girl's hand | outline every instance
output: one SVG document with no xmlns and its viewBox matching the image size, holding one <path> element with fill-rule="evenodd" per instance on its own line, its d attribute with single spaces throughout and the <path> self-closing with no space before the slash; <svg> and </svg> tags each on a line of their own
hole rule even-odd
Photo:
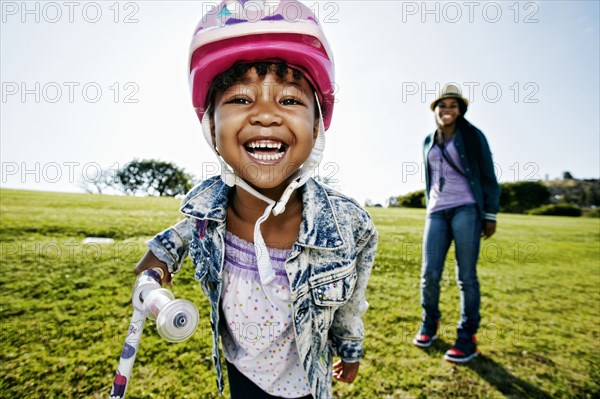
<svg viewBox="0 0 600 399">
<path fill-rule="evenodd" d="M 354 381 L 358 373 L 359 367 L 360 362 L 349 363 L 342 360 L 340 360 L 333 365 L 333 377 L 337 380 L 342 382 L 351 383 Z"/>
<path fill-rule="evenodd" d="M 165 284 L 168 286 L 172 286 L 172 282 L 171 275 L 166 264 L 158 259 L 151 251 L 148 251 L 140 261 L 135 268 L 136 275 L 139 274 L 145 270 L 155 268 L 160 268 L 163 272 L 163 276 L 161 280 L 161 284 Z"/>
</svg>

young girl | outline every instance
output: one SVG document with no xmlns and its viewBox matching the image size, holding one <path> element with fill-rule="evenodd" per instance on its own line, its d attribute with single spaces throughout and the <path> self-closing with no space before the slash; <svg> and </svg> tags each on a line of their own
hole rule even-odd
<svg viewBox="0 0 600 399">
<path fill-rule="evenodd" d="M 213 360 L 217 372 L 219 393 L 223 390 L 219 336 L 222 341 L 232 398 L 332 398 L 331 377 L 351 384 L 356 377 L 363 352 L 364 327 L 361 318 L 368 306 L 365 293 L 376 249 L 377 234 L 371 218 L 357 203 L 310 178 L 321 158 L 324 145 L 324 131 L 329 127 L 333 109 L 333 58 L 323 31 L 309 9 L 297 0 L 256 2 L 225 1 L 205 15 L 195 31 L 190 50 L 190 80 L 193 104 L 200 119 L 205 137 L 221 161 L 222 175 L 204 181 L 187 194 L 180 209 L 186 218 L 148 242 L 149 251 L 136 267 L 136 272 L 159 266 L 165 271 L 164 283 L 170 283 L 171 275 L 179 271 L 188 252 L 196 268 L 195 275 L 211 305 L 211 325 L 213 332 Z M 342 359 L 332 366 L 332 355 L 339 355 Z"/>
<path fill-rule="evenodd" d="M 421 282 L 421 304 L 423 309 L 421 329 L 412 342 L 422 348 L 429 347 L 435 339 L 441 315 L 439 308 L 440 282 L 446 255 L 453 240 L 455 244 L 457 279 L 460 289 L 461 318 L 458 324 L 456 344 L 444 355 L 446 360 L 457 363 L 465 363 L 478 355 L 475 336 L 480 322 L 480 292 L 476 269 L 481 236 L 488 238 L 495 234 L 500 190 L 495 174 L 490 150 L 483 133 L 464 118 L 468 105 L 468 100 L 462 96 L 457 86 L 447 85 L 431 106 L 437 125 L 436 131 L 426 137 L 424 144 L 424 156 L 426 171 L 427 216 L 424 235 Z"/>
</svg>

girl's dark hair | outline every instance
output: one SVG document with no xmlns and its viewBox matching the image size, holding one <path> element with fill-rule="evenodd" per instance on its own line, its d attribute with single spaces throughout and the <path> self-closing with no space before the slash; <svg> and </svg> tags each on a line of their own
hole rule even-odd
<svg viewBox="0 0 600 399">
<path fill-rule="evenodd" d="M 459 99 L 457 99 L 458 104 L 460 113 L 463 118 L 466 113 L 468 108 L 468 107 L 463 100 Z"/>
<path fill-rule="evenodd" d="M 224 92 L 240 80 L 249 70 L 254 69 L 259 77 L 264 77 L 267 73 L 272 72 L 276 74 L 281 79 L 287 76 L 289 71 L 292 70 L 292 76 L 294 80 L 300 80 L 305 75 L 300 71 L 291 67 L 284 61 L 272 62 L 235 63 L 232 67 L 216 76 L 211 83 L 208 94 L 208 107 L 212 108 L 215 100 L 216 94 Z M 315 118 L 320 117 L 318 107 L 315 107 Z M 310 81 L 309 84 L 314 94 L 314 89 Z"/>
<path fill-rule="evenodd" d="M 481 148 L 482 144 L 481 139 L 482 135 L 479 129 L 472 124 L 461 114 L 457 120 L 457 126 L 460 130 L 463 137 L 463 141 L 467 158 L 478 163 L 480 165 L 484 165 L 483 161 Z"/>
<path fill-rule="evenodd" d="M 474 126 L 465 118 L 463 114 L 459 115 L 456 121 L 456 125 L 461 131 L 470 130 L 474 129 Z"/>
</svg>

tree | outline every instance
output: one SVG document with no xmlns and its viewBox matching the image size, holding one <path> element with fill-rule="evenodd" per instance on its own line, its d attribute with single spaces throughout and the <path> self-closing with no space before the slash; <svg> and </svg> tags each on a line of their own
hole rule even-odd
<svg viewBox="0 0 600 399">
<path fill-rule="evenodd" d="M 102 169 L 97 175 L 93 177 L 85 176 L 79 180 L 79 186 L 86 191 L 86 193 L 95 194 L 104 194 L 111 189 L 114 190 L 118 183 L 117 176 L 117 172 L 112 169 Z"/>
<path fill-rule="evenodd" d="M 182 195 L 191 189 L 191 176 L 189 175 L 172 163 L 155 160 L 134 160 L 126 165 L 116 173 L 116 179 L 117 182 L 125 194 L 136 194 L 141 193 L 152 196 L 171 196 Z"/>
<path fill-rule="evenodd" d="M 545 183 L 551 193 L 552 202 L 575 204 L 583 208 L 600 206 L 600 180 L 596 179 L 587 179 L 583 180 L 573 179 L 566 179 L 562 180 L 557 180 L 546 182 Z"/>
<path fill-rule="evenodd" d="M 564 171 L 566 172 L 563 172 L 563 179 L 566 180 L 573 180 L 574 178 L 572 174 L 568 171 Z"/>
</svg>

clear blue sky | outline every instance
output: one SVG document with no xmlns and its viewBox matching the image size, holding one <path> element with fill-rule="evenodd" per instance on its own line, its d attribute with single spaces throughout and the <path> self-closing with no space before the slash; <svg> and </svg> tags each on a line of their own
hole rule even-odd
<svg viewBox="0 0 600 399">
<path fill-rule="evenodd" d="M 338 99 L 320 174 L 337 179 L 343 191 L 358 199 L 382 202 L 388 197 L 423 188 L 420 147 L 424 136 L 434 128 L 433 115 L 428 107 L 437 86 L 456 81 L 472 102 L 467 117 L 485 132 L 491 146 L 501 181 L 558 178 L 565 170 L 580 178 L 596 178 L 600 175 L 599 74 L 599 3 L 595 1 L 482 2 L 308 1 L 304 3 L 318 12 L 335 53 Z M 205 142 L 191 105 L 186 72 L 190 36 L 204 9 L 215 2 L 185 1 L 81 2 L 71 6 L 62 2 L 24 2 L 2 1 L 1 42 L 1 141 L 2 187 L 81 192 L 78 183 L 84 176 L 91 180 L 99 167 L 121 166 L 134 158 L 155 158 L 172 161 L 199 177 L 215 171 L 215 159 Z"/>
</svg>

